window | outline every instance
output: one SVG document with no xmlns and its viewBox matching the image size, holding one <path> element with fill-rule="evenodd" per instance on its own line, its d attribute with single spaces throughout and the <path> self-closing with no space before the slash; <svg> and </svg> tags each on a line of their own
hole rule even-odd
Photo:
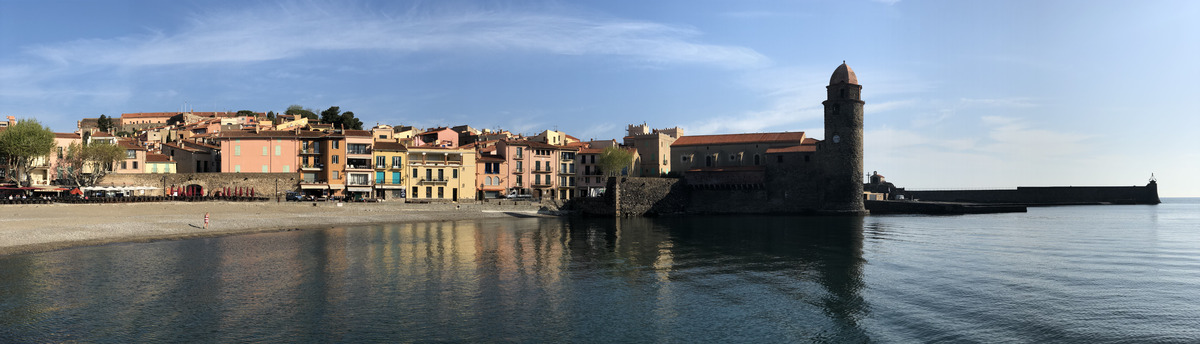
<svg viewBox="0 0 1200 344">
<path fill-rule="evenodd" d="M 413 188 L 412 186 L 412 193 L 411 197 L 415 198 L 419 196 L 418 195 L 419 188 L 414 186 Z"/>
<path fill-rule="evenodd" d="M 379 137 L 377 138 L 382 139 L 387 139 L 387 135 L 379 135 Z"/>
<path fill-rule="evenodd" d="M 262 155 L 264 156 L 268 156 L 269 154 L 269 149 L 267 146 L 263 146 L 262 149 Z"/>
<path fill-rule="evenodd" d="M 419 176 L 418 170 L 417 168 L 413 168 L 412 171 L 412 178 L 418 178 Z M 414 192 L 415 194 L 415 191 Z"/>
<path fill-rule="evenodd" d="M 333 171 L 333 179 L 338 180 L 340 179 L 340 172 L 338 171 Z"/>
<path fill-rule="evenodd" d="M 347 174 L 348 182 L 351 185 L 368 185 L 369 183 L 368 174 L 364 174 L 359 173 L 359 174 Z"/>
<path fill-rule="evenodd" d="M 433 170 L 431 169 L 426 169 L 426 180 L 433 180 Z"/>
<path fill-rule="evenodd" d="M 153 173 L 157 173 L 158 171 L 158 164 L 152 164 L 150 167 L 150 172 Z"/>
<path fill-rule="evenodd" d="M 755 156 L 754 154 L 754 165 L 760 165 L 760 157 L 757 153 Z"/>
<path fill-rule="evenodd" d="M 445 180 L 444 173 L 444 169 L 438 169 L 438 180 Z"/>
<path fill-rule="evenodd" d="M 442 187 L 438 187 L 437 190 L 437 195 L 439 199 L 444 198 L 444 188 Z"/>
<path fill-rule="evenodd" d="M 515 156 L 519 159 L 523 157 L 523 148 L 521 147 L 517 147 L 516 150 Z"/>
<path fill-rule="evenodd" d="M 386 157 L 382 156 L 376 156 L 376 168 L 377 168 L 381 169 L 386 167 Z"/>
<path fill-rule="evenodd" d="M 535 180 L 534 185 L 540 185 L 541 183 L 541 175 L 535 175 Z"/>
<path fill-rule="evenodd" d="M 62 159 L 63 157 L 63 147 L 59 146 L 61 147 L 57 147 L 57 158 Z"/>
<path fill-rule="evenodd" d="M 281 156 L 281 146 L 278 146 L 278 145 L 274 147 L 275 149 L 274 155 L 277 156 Z"/>
<path fill-rule="evenodd" d="M 458 169 L 453 169 L 452 172 L 452 178 L 459 178 L 458 173 Z"/>
<path fill-rule="evenodd" d="M 392 168 L 401 168 L 402 162 L 402 158 L 399 156 L 395 156 L 393 157 L 392 158 Z"/>
<path fill-rule="evenodd" d="M 282 172 L 286 173 L 290 173 L 290 165 L 283 165 L 282 168 Z"/>
<path fill-rule="evenodd" d="M 235 165 L 234 168 L 234 172 L 236 173 L 240 173 L 241 171 L 241 166 L 239 165 Z"/>
<path fill-rule="evenodd" d="M 713 158 L 712 156 L 706 156 L 706 160 L 705 165 L 706 167 L 710 167 L 712 166 Z"/>
<path fill-rule="evenodd" d="M 535 161 L 535 166 L 533 170 L 536 171 L 542 170 L 541 169 L 541 161 Z"/>
<path fill-rule="evenodd" d="M 126 158 L 128 159 L 132 159 L 136 158 L 136 151 L 134 150 L 126 150 Z"/>
<path fill-rule="evenodd" d="M 376 174 L 375 179 L 377 184 L 381 184 L 385 182 L 385 172 L 379 171 L 377 171 Z"/>
<path fill-rule="evenodd" d="M 122 161 L 121 166 L 120 168 L 123 169 L 127 169 L 127 163 L 126 161 Z"/>
<path fill-rule="evenodd" d="M 522 172 L 523 166 L 523 161 L 516 161 L 516 165 L 515 172 L 519 172 L 518 173 Z"/>
<path fill-rule="evenodd" d="M 399 172 L 392 172 L 392 184 L 399 184 L 401 180 L 401 173 Z"/>
<path fill-rule="evenodd" d="M 332 163 L 335 164 L 339 164 L 340 162 L 340 156 L 338 155 L 332 155 Z"/>
<path fill-rule="evenodd" d="M 332 141 L 332 148 L 335 149 L 339 149 L 340 147 L 340 141 L 334 140 L 336 141 Z"/>
<path fill-rule="evenodd" d="M 432 198 L 433 193 L 432 189 L 433 191 L 432 187 L 426 187 L 426 197 L 428 198 Z"/>
<path fill-rule="evenodd" d="M 262 165 L 262 172 L 264 173 L 268 173 L 269 171 L 269 166 L 267 165 Z"/>
<path fill-rule="evenodd" d="M 137 161 L 133 161 L 132 164 L 133 169 L 135 169 L 135 170 L 139 168 L 138 166 L 138 162 Z"/>
</svg>

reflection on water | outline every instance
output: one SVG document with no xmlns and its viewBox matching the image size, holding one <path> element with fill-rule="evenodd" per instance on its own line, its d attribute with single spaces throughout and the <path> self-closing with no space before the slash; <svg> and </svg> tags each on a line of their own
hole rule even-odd
<svg viewBox="0 0 1200 344">
<path fill-rule="evenodd" d="M 659 219 L 514 219 L 383 225 L 312 231 L 271 233 L 209 239 L 105 246 L 0 258 L 0 342 L 112 341 L 121 342 L 235 341 L 306 342 L 405 340 L 438 341 L 676 342 L 760 339 L 783 342 L 816 340 L 838 342 L 867 340 L 859 322 L 871 312 L 863 296 L 863 218 L 720 217 Z"/>
</svg>

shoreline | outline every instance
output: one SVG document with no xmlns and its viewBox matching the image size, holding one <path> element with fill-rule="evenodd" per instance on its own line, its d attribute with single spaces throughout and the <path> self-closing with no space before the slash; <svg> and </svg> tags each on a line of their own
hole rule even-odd
<svg viewBox="0 0 1200 344">
<path fill-rule="evenodd" d="M 389 223 L 444 221 L 541 216 L 536 205 L 443 204 L 361 203 L 309 202 L 167 202 L 145 203 L 5 205 L 0 210 L 0 256 L 45 252 L 88 246 L 97 246 L 118 243 L 139 243 L 172 240 L 181 240 L 296 230 L 322 229 L 343 226 Z M 210 214 L 210 229 L 202 228 L 205 212 Z"/>
</svg>

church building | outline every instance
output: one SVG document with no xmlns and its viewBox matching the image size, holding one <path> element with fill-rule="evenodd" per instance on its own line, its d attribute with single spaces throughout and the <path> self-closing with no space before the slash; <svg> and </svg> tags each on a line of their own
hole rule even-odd
<svg viewBox="0 0 1200 344">
<path fill-rule="evenodd" d="M 863 201 L 863 114 L 862 88 L 853 70 L 843 62 L 832 74 L 827 90 L 827 98 L 824 103 L 825 140 L 807 138 L 804 132 L 787 132 L 681 136 L 670 145 L 670 161 L 675 165 L 673 171 L 680 171 L 692 191 L 691 210 L 705 212 L 762 212 L 834 214 L 857 215 L 866 213 Z"/>
</svg>

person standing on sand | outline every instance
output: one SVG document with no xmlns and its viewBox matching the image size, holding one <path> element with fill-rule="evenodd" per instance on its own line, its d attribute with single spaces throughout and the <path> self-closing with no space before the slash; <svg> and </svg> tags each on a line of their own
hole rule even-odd
<svg viewBox="0 0 1200 344">
<path fill-rule="evenodd" d="M 207 211 L 204 216 L 204 229 L 208 229 L 209 225 L 209 214 Z"/>
</svg>

